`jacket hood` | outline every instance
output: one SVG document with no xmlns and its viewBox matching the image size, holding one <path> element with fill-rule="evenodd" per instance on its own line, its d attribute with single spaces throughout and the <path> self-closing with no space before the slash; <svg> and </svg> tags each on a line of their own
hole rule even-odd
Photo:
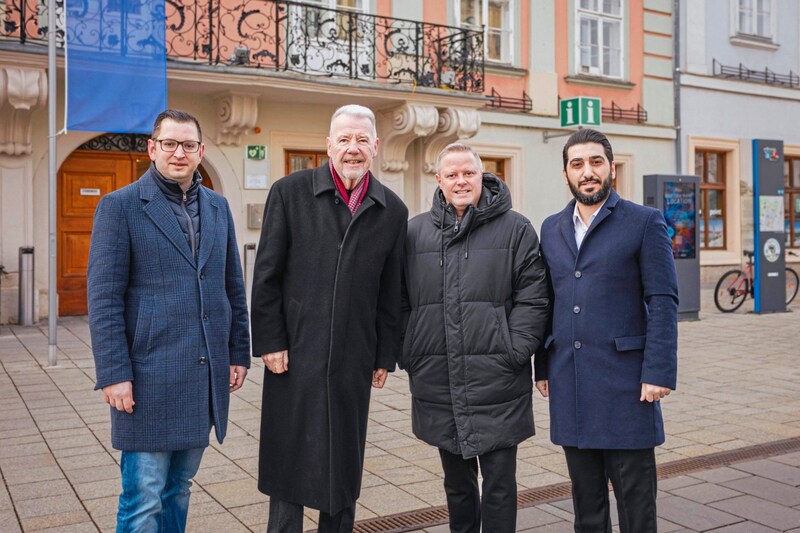
<svg viewBox="0 0 800 533">
<path fill-rule="evenodd" d="M 482 174 L 482 190 L 477 206 L 469 206 L 462 217 L 460 224 L 465 233 L 510 210 L 512 206 L 510 192 L 505 183 L 493 174 L 488 172 Z M 437 227 L 443 228 L 455 225 L 457 221 L 455 209 L 445 201 L 442 191 L 438 186 L 432 199 L 431 216 L 434 223 Z"/>
</svg>

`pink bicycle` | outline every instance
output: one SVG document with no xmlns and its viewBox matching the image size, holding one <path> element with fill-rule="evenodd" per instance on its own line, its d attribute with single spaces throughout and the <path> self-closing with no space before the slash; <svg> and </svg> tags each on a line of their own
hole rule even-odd
<svg viewBox="0 0 800 533">
<path fill-rule="evenodd" d="M 742 269 L 736 269 L 728 271 L 721 277 L 716 285 L 714 296 L 715 305 L 723 313 L 733 312 L 742 306 L 748 295 L 753 296 L 753 251 L 744 251 L 747 262 Z M 787 265 L 786 270 L 786 305 L 791 304 L 798 292 L 798 273 Z M 798 257 L 796 253 L 787 250 L 788 254 Z"/>
</svg>

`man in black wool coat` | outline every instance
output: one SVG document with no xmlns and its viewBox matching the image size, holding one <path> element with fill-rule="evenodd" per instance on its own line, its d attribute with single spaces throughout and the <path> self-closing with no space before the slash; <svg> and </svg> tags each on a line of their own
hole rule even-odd
<svg viewBox="0 0 800 533">
<path fill-rule="evenodd" d="M 252 298 L 252 328 L 253 354 L 266 364 L 263 391 L 259 470 L 259 489 L 271 497 L 268 531 L 301 532 L 303 525 L 303 506 L 320 510 L 319 531 L 351 531 L 361 483 L 371 387 L 381 388 L 394 365 L 400 342 L 400 295 L 403 249 L 409 213 L 403 202 L 368 171 L 379 145 L 373 111 L 356 104 L 339 108 L 332 116 L 327 144 L 330 161 L 314 169 L 299 171 L 277 181 L 268 194 L 256 262 Z"/>
</svg>

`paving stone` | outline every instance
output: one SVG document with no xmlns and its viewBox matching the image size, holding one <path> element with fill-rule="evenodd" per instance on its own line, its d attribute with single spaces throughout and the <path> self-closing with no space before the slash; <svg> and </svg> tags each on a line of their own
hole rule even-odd
<svg viewBox="0 0 800 533">
<path fill-rule="evenodd" d="M 109 496 L 118 495 L 121 491 L 120 481 L 116 479 L 108 479 L 110 480 L 93 481 L 85 483 L 75 484 L 73 487 L 81 500 L 89 500 L 99 498 L 105 498 Z"/>
<path fill-rule="evenodd" d="M 15 502 L 51 496 L 56 496 L 64 494 L 73 494 L 72 486 L 64 479 L 58 479 L 56 480 L 43 481 L 12 485 L 8 489 Z"/>
<path fill-rule="evenodd" d="M 229 510 L 238 520 L 248 527 L 252 528 L 254 526 L 260 524 L 267 524 L 269 513 L 269 506 L 265 503 L 254 504 L 233 508 Z"/>
<path fill-rule="evenodd" d="M 16 514 L 12 511 L 4 511 L 0 511 L 0 524 L 2 524 L 4 533 L 21 533 L 22 530 L 18 522 Z"/>
<path fill-rule="evenodd" d="M 712 507 L 737 515 L 757 523 L 783 531 L 800 525 L 800 510 L 791 509 L 750 495 L 746 495 L 711 504 Z"/>
<path fill-rule="evenodd" d="M 187 520 L 187 531 L 203 531 L 214 532 L 237 533 L 250 533 L 249 529 L 231 514 L 227 512 L 217 514 L 195 517 L 190 517 Z"/>
<path fill-rule="evenodd" d="M 41 533 L 93 533 L 98 531 L 97 527 L 91 522 L 84 522 L 67 526 L 62 526 L 40 530 Z"/>
<path fill-rule="evenodd" d="M 517 530 L 523 530 L 562 521 L 562 519 L 536 507 L 528 507 L 530 508 L 519 509 L 517 513 Z"/>
<path fill-rule="evenodd" d="M 692 477 L 713 483 L 721 483 L 736 479 L 739 479 L 751 476 L 751 474 L 728 467 L 724 467 L 700 472 L 691 473 L 691 478 Z"/>
<path fill-rule="evenodd" d="M 398 486 L 408 485 L 416 482 L 436 480 L 437 482 L 441 483 L 440 479 L 433 474 L 416 466 L 408 466 L 395 469 L 383 471 L 377 475 L 391 484 Z"/>
<path fill-rule="evenodd" d="M 425 502 L 398 487 L 387 484 L 363 489 L 361 491 L 360 503 L 366 508 L 377 515 L 381 516 L 419 509 L 427 508 L 429 506 Z"/>
<path fill-rule="evenodd" d="M 24 519 L 51 515 L 73 511 L 81 507 L 80 503 L 75 495 L 70 493 L 57 496 L 53 496 L 19 501 L 15 503 L 15 508 L 20 519 Z"/>
<path fill-rule="evenodd" d="M 203 485 L 202 487 L 205 491 L 226 508 L 264 502 L 268 499 L 266 496 L 258 491 L 256 482 L 255 484 L 252 479 L 246 479 Z"/>
<path fill-rule="evenodd" d="M 773 529 L 754 522 L 747 521 L 714 530 L 714 533 L 776 533 L 778 530 Z"/>
<path fill-rule="evenodd" d="M 659 480 L 657 484 L 659 490 L 669 492 L 673 490 L 702 483 L 702 481 L 690 476 L 676 476 L 678 477 L 668 478 L 663 480 Z"/>
<path fill-rule="evenodd" d="M 658 515 L 669 521 L 697 531 L 705 531 L 740 522 L 742 518 L 719 510 L 713 509 L 698 503 L 676 496 L 669 496 L 658 501 Z"/>
<path fill-rule="evenodd" d="M 729 488 L 761 498 L 778 504 L 792 507 L 800 505 L 800 488 L 790 486 L 779 482 L 764 478 L 755 476 L 734 480 L 722 484 Z"/>
<path fill-rule="evenodd" d="M 800 486 L 800 468 L 765 459 L 756 461 L 732 465 L 733 468 L 793 486 Z"/>
<path fill-rule="evenodd" d="M 21 524 L 24 531 L 38 531 L 56 528 L 61 528 L 80 524 L 91 523 L 90 517 L 82 510 L 73 510 L 75 509 L 56 513 L 25 518 L 21 518 Z"/>
<path fill-rule="evenodd" d="M 27 483 L 50 480 L 63 479 L 63 474 L 60 468 L 56 466 L 46 466 L 35 468 L 27 468 L 14 471 L 10 471 L 4 468 L 3 473 L 6 483 L 10 486 L 16 484 Z"/>
<path fill-rule="evenodd" d="M 741 492 L 722 486 L 709 483 L 698 484 L 670 491 L 672 494 L 700 503 L 705 504 L 731 498 L 742 495 Z"/>
</svg>

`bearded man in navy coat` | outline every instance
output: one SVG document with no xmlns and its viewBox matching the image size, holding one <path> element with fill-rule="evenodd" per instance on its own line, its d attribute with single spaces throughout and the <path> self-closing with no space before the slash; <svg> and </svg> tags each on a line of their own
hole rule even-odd
<svg viewBox="0 0 800 533">
<path fill-rule="evenodd" d="M 677 359 L 677 283 L 671 244 L 664 218 L 659 211 L 621 199 L 611 187 L 615 175 L 611 144 L 601 132 L 583 128 L 569 137 L 563 149 L 563 175 L 575 198 L 561 212 L 546 218 L 541 231 L 541 252 L 548 268 L 554 307 L 549 336 L 535 358 L 536 389 L 550 398 L 551 440 L 564 448 L 572 485 L 576 532 L 611 532 L 608 492 L 609 479 L 616 495 L 621 533 L 656 532 L 656 466 L 654 448 L 665 440 L 660 401 L 676 387 Z"/>
</svg>

